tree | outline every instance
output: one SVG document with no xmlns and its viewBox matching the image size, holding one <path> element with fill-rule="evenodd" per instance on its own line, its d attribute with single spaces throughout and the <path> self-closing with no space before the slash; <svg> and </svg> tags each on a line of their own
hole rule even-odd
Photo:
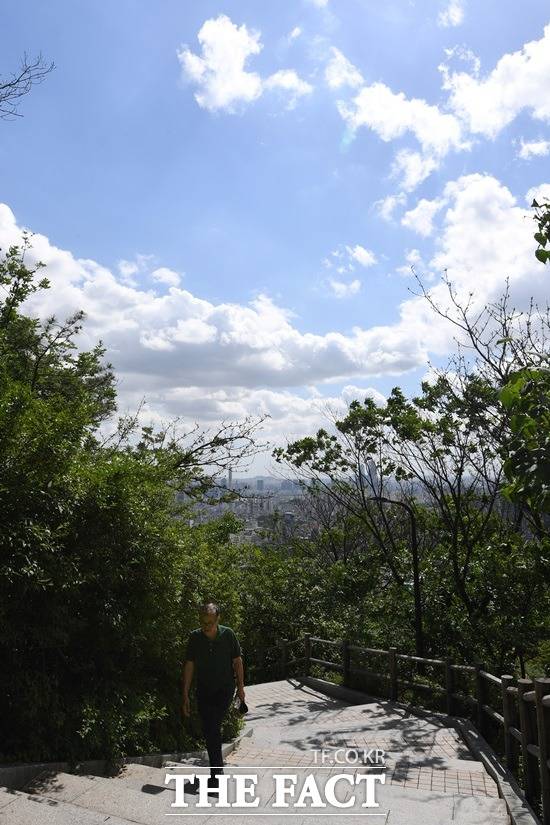
<svg viewBox="0 0 550 825">
<path fill-rule="evenodd" d="M 156 433 L 149 426 L 139 429 L 135 415 L 119 419 L 113 437 L 101 439 L 98 426 L 107 424 L 116 409 L 115 377 L 100 341 L 90 352 L 79 352 L 75 340 L 84 316 L 80 312 L 61 323 L 52 316 L 43 323 L 22 313 L 22 304 L 29 295 L 48 286 L 47 279 L 35 280 L 40 267 L 27 264 L 29 238 L 20 246 L 12 246 L 0 261 L 0 605 L 1 712 L 4 723 L 0 759 L 31 760 L 114 758 L 131 751 L 187 749 L 193 744 L 180 726 L 180 663 L 188 630 L 194 627 L 197 589 L 186 551 L 189 532 L 186 507 L 175 502 L 176 489 L 196 497 L 216 483 L 216 472 L 254 454 L 254 421 L 227 423 L 212 431 L 183 433 L 167 425 Z M 226 534 L 219 530 L 217 552 L 222 553 Z"/>
<path fill-rule="evenodd" d="M 21 116 L 18 110 L 19 100 L 29 93 L 34 85 L 40 84 L 55 67 L 53 62 L 46 63 L 41 54 L 30 61 L 25 53 L 17 72 L 12 73 L 9 79 L 2 81 L 0 74 L 0 118 L 7 119 Z"/>
<path fill-rule="evenodd" d="M 383 415 L 372 399 L 366 398 L 363 406 L 356 401 L 350 403 L 348 415 L 342 420 L 334 420 L 335 433 L 331 434 L 321 428 L 314 437 L 307 437 L 281 448 L 276 448 L 273 453 L 278 463 L 283 462 L 306 483 L 330 498 L 345 512 L 359 522 L 368 531 L 370 551 L 381 556 L 393 581 L 407 593 L 409 589 L 409 571 L 412 567 L 412 581 L 416 653 L 420 656 L 424 654 L 424 639 L 422 623 L 422 601 L 416 513 L 414 503 L 401 493 L 395 494 L 388 485 L 394 470 L 384 454 L 384 445 L 387 439 Z M 404 558 L 404 550 L 407 546 L 410 553 L 410 568 Z"/>
<path fill-rule="evenodd" d="M 535 253 L 537 259 L 543 263 L 547 263 L 550 259 L 550 248 L 547 248 L 550 241 L 550 202 L 546 201 L 540 204 L 534 199 L 531 207 L 535 209 L 534 218 L 538 225 L 538 230 L 533 237 L 537 240 L 538 247 Z"/>
</svg>

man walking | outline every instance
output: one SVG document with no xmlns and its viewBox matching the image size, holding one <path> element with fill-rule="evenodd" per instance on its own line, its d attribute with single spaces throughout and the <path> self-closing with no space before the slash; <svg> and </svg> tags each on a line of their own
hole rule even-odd
<svg viewBox="0 0 550 825">
<path fill-rule="evenodd" d="M 188 717 L 190 713 L 189 690 L 194 674 L 196 674 L 196 684 L 197 706 L 206 743 L 210 765 L 209 787 L 217 788 L 217 775 L 223 772 L 221 724 L 234 695 L 236 677 L 238 695 L 241 700 L 245 700 L 243 664 L 240 645 L 233 630 L 226 626 L 219 624 L 220 610 L 215 603 L 206 603 L 199 610 L 199 618 L 200 628 L 190 632 L 188 640 L 183 675 L 183 714 Z"/>
</svg>

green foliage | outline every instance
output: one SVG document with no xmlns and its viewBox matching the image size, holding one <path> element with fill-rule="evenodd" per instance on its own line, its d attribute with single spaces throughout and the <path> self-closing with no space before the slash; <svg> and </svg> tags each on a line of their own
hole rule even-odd
<svg viewBox="0 0 550 825">
<path fill-rule="evenodd" d="M 510 500 L 525 504 L 533 514 L 550 513 L 550 371 L 546 369 L 523 369 L 512 374 L 509 381 L 501 390 L 499 396 L 503 405 L 510 414 L 510 425 L 512 434 L 506 447 L 503 469 L 509 483 L 503 487 L 503 494 Z"/>
<path fill-rule="evenodd" d="M 534 199 L 531 207 L 535 209 L 535 214 L 534 218 L 538 226 L 538 230 L 534 235 L 534 239 L 537 241 L 538 247 L 535 252 L 536 259 L 545 264 L 550 260 L 550 250 L 547 246 L 550 240 L 550 202 L 544 202 L 540 204 Z"/>
<path fill-rule="evenodd" d="M 19 312 L 21 303 L 35 291 L 49 287 L 45 278 L 35 285 L 33 278 L 40 266 L 30 269 L 26 264 L 28 239 L 21 248 L 11 247 L 0 264 L 0 283 L 3 289 L 0 305 L 0 526 L 2 562 L 0 581 L 0 643 L 3 732 L 0 760 L 116 759 L 123 754 L 152 750 L 192 749 L 196 742 L 181 724 L 181 663 L 188 631 L 196 626 L 196 605 L 207 589 L 236 606 L 239 601 L 220 561 L 234 525 L 225 520 L 200 533 L 209 550 L 198 572 L 193 568 L 197 535 L 182 517 L 185 509 L 174 504 L 174 489 L 185 489 L 190 478 L 200 482 L 201 475 L 177 441 L 159 437 L 146 428 L 137 444 L 128 440 L 126 422 L 120 422 L 118 443 L 100 442 L 97 428 L 115 409 L 114 375 L 100 343 L 90 351 L 77 353 L 75 341 L 83 316 L 80 312 L 61 324 L 51 317 L 43 325 Z M 217 573 L 207 566 L 218 555 Z M 234 730 L 238 720 L 231 720 L 228 730 Z"/>
</svg>

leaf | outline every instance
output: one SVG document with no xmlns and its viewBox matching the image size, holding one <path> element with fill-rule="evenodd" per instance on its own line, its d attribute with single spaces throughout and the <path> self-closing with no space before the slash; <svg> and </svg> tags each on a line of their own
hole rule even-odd
<svg viewBox="0 0 550 825">
<path fill-rule="evenodd" d="M 550 252 L 547 251 L 543 249 L 537 249 L 535 253 L 536 258 L 541 262 L 545 264 L 550 257 Z"/>
</svg>

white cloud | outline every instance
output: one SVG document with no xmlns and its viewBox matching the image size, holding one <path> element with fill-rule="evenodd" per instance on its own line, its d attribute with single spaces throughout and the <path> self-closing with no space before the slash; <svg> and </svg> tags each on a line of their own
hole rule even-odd
<svg viewBox="0 0 550 825">
<path fill-rule="evenodd" d="M 523 159 L 528 160 L 534 157 L 540 157 L 548 155 L 550 152 L 550 140 L 545 140 L 541 139 L 533 141 L 524 141 L 522 137 L 520 149 L 518 153 L 518 156 Z"/>
<path fill-rule="evenodd" d="M 397 374 L 421 364 L 425 355 L 404 329 L 397 331 L 391 327 L 355 328 L 351 335 L 333 331 L 323 334 L 303 333 L 292 323 L 292 313 L 265 295 L 259 295 L 246 306 L 229 302 L 215 304 L 174 285 L 160 295 L 152 289 L 123 285 L 113 272 L 91 259 L 77 259 L 70 252 L 54 246 L 45 235 L 35 233 L 28 261 L 43 260 L 53 288 L 30 298 L 27 306 L 37 317 L 45 318 L 52 313 L 61 318 L 81 307 L 88 315 L 81 339 L 81 346 L 91 346 L 99 337 L 106 343 L 112 363 L 124 381 L 138 382 L 148 395 L 156 397 L 171 388 L 197 386 L 208 388 L 261 387 L 279 388 L 322 383 L 380 374 Z M 0 206 L 0 248 L 20 240 L 21 230 L 8 206 Z"/>
<path fill-rule="evenodd" d="M 369 267 L 373 265 L 378 261 L 374 253 L 360 245 L 356 245 L 353 247 L 346 247 L 347 250 L 351 258 L 363 267 Z"/>
<path fill-rule="evenodd" d="M 463 22 L 464 16 L 464 5 L 463 0 L 449 0 L 446 8 L 441 11 L 438 17 L 438 24 L 443 27 L 454 27 L 459 25 Z"/>
<path fill-rule="evenodd" d="M 390 222 L 393 218 L 393 213 L 398 206 L 404 206 L 407 200 L 407 196 L 405 192 L 401 192 L 396 195 L 390 195 L 379 201 L 376 201 L 374 205 L 377 209 L 380 215 L 385 220 Z"/>
<path fill-rule="evenodd" d="M 401 223 L 406 227 L 425 237 L 431 235 L 433 231 L 433 221 L 435 216 L 441 209 L 446 202 L 442 199 L 436 199 L 434 200 L 420 199 L 415 208 L 406 212 L 402 218 Z"/>
<path fill-rule="evenodd" d="M 349 273 L 354 272 L 357 265 L 367 268 L 378 262 L 374 252 L 358 244 L 353 246 L 347 245 L 341 245 L 330 253 L 322 262 L 324 267 L 328 269 L 334 269 L 338 274 L 342 275 Z"/>
<path fill-rule="evenodd" d="M 421 276 L 426 280 L 432 280 L 433 276 L 429 271 L 425 262 L 418 249 L 411 249 L 406 251 L 405 260 L 405 264 L 397 268 L 397 272 L 404 277 L 412 277 L 414 271 L 420 270 Z"/>
<path fill-rule="evenodd" d="M 392 176 L 400 179 L 400 184 L 405 191 L 409 192 L 413 190 L 428 177 L 435 170 L 439 168 L 440 160 L 431 155 L 422 155 L 421 153 L 404 149 L 399 151 L 395 157 L 392 167 Z"/>
<path fill-rule="evenodd" d="M 346 385 L 341 392 L 341 396 L 348 405 L 352 400 L 357 400 L 364 402 L 366 398 L 372 398 L 378 406 L 383 406 L 387 400 L 384 395 L 374 388 L 370 387 L 366 387 L 364 388 L 353 385 Z"/>
<path fill-rule="evenodd" d="M 139 268 L 137 263 L 121 259 L 117 264 L 120 274 L 125 277 L 129 277 L 138 272 Z"/>
<path fill-rule="evenodd" d="M 550 24 L 545 27 L 542 39 L 526 43 L 521 50 L 503 56 L 489 75 L 483 79 L 465 72 L 451 72 L 446 65 L 440 66 L 443 76 L 443 88 L 450 92 L 449 104 L 457 115 L 466 123 L 470 131 L 491 138 L 496 137 L 503 128 L 513 121 L 518 114 L 525 109 L 530 110 L 534 118 L 550 123 L 550 98 L 547 91 L 550 72 Z"/>
<path fill-rule="evenodd" d="M 362 126 L 366 126 L 376 132 L 382 140 L 387 142 L 403 136 L 408 132 L 414 134 L 424 151 L 440 157 L 452 149 L 465 148 L 460 121 L 453 115 L 442 113 L 437 106 L 430 105 L 424 100 L 416 98 L 408 99 L 402 92 L 395 93 L 383 83 L 375 83 L 363 88 L 353 101 L 353 108 L 340 101 L 339 106 L 340 113 L 350 128 L 356 130 Z"/>
<path fill-rule="evenodd" d="M 195 98 L 200 107 L 213 112 L 219 110 L 234 113 L 256 100 L 267 90 L 279 89 L 290 93 L 289 108 L 293 108 L 299 98 L 312 92 L 312 86 L 300 78 L 293 69 L 281 69 L 264 80 L 258 73 L 245 70 L 246 63 L 251 56 L 259 54 L 263 47 L 260 41 L 260 32 L 249 30 L 245 24 L 238 26 L 228 17 L 222 14 L 205 22 L 197 34 L 202 48 L 202 55 L 195 54 L 185 45 L 177 53 L 185 79 L 197 85 Z M 298 36 L 301 31 L 297 26 L 290 34 L 294 37 Z"/>
<path fill-rule="evenodd" d="M 526 202 L 530 207 L 533 200 L 535 200 L 539 203 L 550 202 L 550 183 L 544 183 L 537 186 L 530 188 L 526 194 L 525 199 Z"/>
<path fill-rule="evenodd" d="M 412 190 L 440 165 L 442 159 L 449 151 L 469 148 L 469 144 L 464 140 L 461 123 L 454 115 L 441 112 L 439 108 L 419 98 L 407 99 L 403 93 L 395 93 L 383 83 L 375 83 L 363 88 L 350 105 L 340 101 L 338 107 L 341 115 L 351 130 L 355 131 L 363 126 L 370 128 L 383 140 L 387 142 L 400 138 L 411 132 L 419 142 L 422 153 L 404 149 L 397 154 L 393 168 L 394 175 L 402 175 L 402 187 L 408 191 Z"/>
<path fill-rule="evenodd" d="M 334 295 L 339 299 L 348 297 L 357 294 L 361 288 L 361 280 L 355 279 L 348 283 L 332 279 L 330 279 L 329 282 L 330 287 Z"/>
<path fill-rule="evenodd" d="M 30 297 L 24 309 L 41 320 L 54 313 L 60 319 L 82 307 L 88 315 L 77 344 L 88 349 L 101 337 L 119 379 L 120 409 L 135 409 L 144 394 L 147 399 L 147 415 L 154 420 L 179 415 L 185 420 L 205 422 L 267 411 L 273 416 L 268 437 L 279 438 L 312 432 L 322 419 L 310 396 L 303 398 L 294 389 L 348 381 L 350 386 L 376 376 L 396 376 L 426 365 L 429 355 L 446 355 L 455 350 L 456 329 L 435 315 L 425 300 L 416 296 L 402 300 L 391 323 L 365 328 L 356 326 L 347 334 L 334 330 L 322 334 L 301 331 L 293 314 L 262 294 L 246 305 L 210 302 L 176 286 L 157 294 L 154 290 L 122 284 L 118 276 L 92 259 L 80 259 L 51 243 L 47 237 L 36 232 L 28 261 L 44 260 L 52 288 Z M 429 268 L 439 273 L 446 268 L 461 301 L 473 296 L 472 313 L 501 296 L 507 274 L 510 278 L 511 305 L 526 310 L 531 295 L 544 307 L 548 294 L 547 269 L 534 258 L 533 224 L 507 187 L 490 175 L 468 175 L 448 183 L 440 197 L 447 201 Z M 0 204 L 0 248 L 19 242 L 22 232 L 8 206 Z M 431 284 L 430 292 L 436 304 L 452 312 L 446 287 L 439 282 Z M 418 250 L 408 250 L 408 261 L 420 266 Z M 347 249 L 343 246 L 333 260 L 347 263 Z M 334 396 L 333 403 L 345 403 L 341 395 Z"/>
<path fill-rule="evenodd" d="M 245 24 L 237 26 L 227 16 L 222 14 L 216 18 L 207 20 L 198 32 L 198 39 L 202 49 L 202 56 L 194 54 L 188 47 L 183 47 L 177 54 L 186 78 L 195 83 L 198 88 L 195 98 L 200 106 L 211 111 L 222 109 L 233 112 L 239 104 L 248 103 L 259 97 L 262 92 L 262 81 L 257 73 L 245 71 L 246 60 L 261 51 L 260 33 L 249 30 Z"/>
<path fill-rule="evenodd" d="M 299 98 L 312 92 L 313 88 L 310 84 L 300 78 L 294 70 L 284 69 L 286 70 L 280 70 L 268 77 L 264 84 L 266 89 L 279 89 L 290 93 L 288 107 L 293 108 L 296 104 Z"/>
<path fill-rule="evenodd" d="M 473 293 L 475 306 L 482 307 L 502 293 L 505 276 L 510 277 L 511 299 L 518 310 L 526 310 L 530 296 L 545 303 L 547 298 L 547 278 L 544 267 L 534 258 L 536 244 L 533 239 L 533 227 L 526 217 L 526 210 L 518 205 L 510 190 L 491 175 L 471 174 L 446 184 L 443 196 L 449 203 L 442 230 L 435 245 L 437 250 L 430 264 L 438 271 L 448 270 L 450 277 L 456 281 L 463 294 Z"/>
<path fill-rule="evenodd" d="M 451 48 L 445 48 L 444 51 L 448 61 L 455 59 L 470 64 L 473 74 L 477 76 L 479 74 L 481 67 L 481 62 L 479 58 L 472 50 L 467 48 L 464 46 L 455 46 Z M 440 67 L 440 71 L 443 71 L 449 68 L 449 64 L 447 63 Z"/>
<path fill-rule="evenodd" d="M 292 41 L 296 39 L 301 36 L 302 32 L 302 30 L 300 26 L 295 26 L 291 31 L 288 36 L 288 41 Z"/>
<path fill-rule="evenodd" d="M 309 0 L 309 2 L 319 8 L 326 8 L 328 5 L 328 1 L 330 0 Z"/>
<path fill-rule="evenodd" d="M 161 267 L 152 271 L 151 275 L 153 279 L 161 283 L 176 287 L 179 286 L 181 278 L 179 274 L 173 270 L 165 267 Z"/>
<path fill-rule="evenodd" d="M 333 89 L 337 89 L 344 86 L 357 87 L 362 85 L 363 81 L 362 75 L 356 67 L 345 57 L 341 51 L 334 47 L 330 47 L 332 56 L 325 69 L 325 78 L 329 87 Z"/>
</svg>

